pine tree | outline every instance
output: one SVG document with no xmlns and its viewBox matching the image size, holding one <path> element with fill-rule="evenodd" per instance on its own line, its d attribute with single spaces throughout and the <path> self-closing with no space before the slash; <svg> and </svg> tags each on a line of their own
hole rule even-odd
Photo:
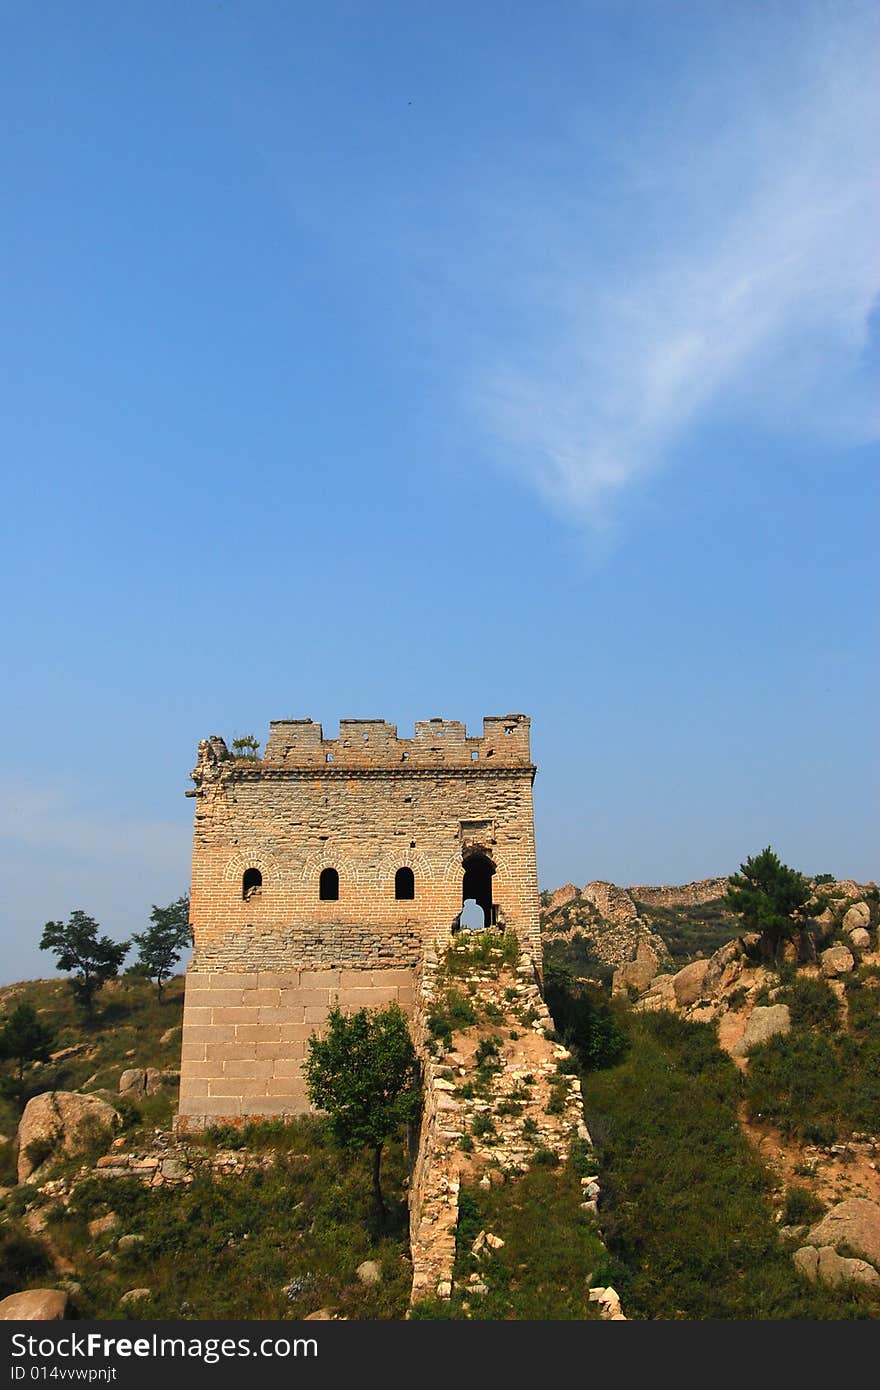
<svg viewBox="0 0 880 1390">
<path fill-rule="evenodd" d="M 740 867 L 742 873 L 729 876 L 726 901 L 731 910 L 740 916 L 746 929 L 760 933 L 765 956 L 776 961 L 782 942 L 791 938 L 806 921 L 806 906 L 812 896 L 812 887 L 804 875 L 782 863 L 769 845 L 759 854 L 746 860 Z"/>
</svg>

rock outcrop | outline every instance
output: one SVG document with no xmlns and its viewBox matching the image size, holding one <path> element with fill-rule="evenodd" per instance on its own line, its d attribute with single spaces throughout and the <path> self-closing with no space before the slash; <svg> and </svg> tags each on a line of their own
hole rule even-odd
<svg viewBox="0 0 880 1390">
<path fill-rule="evenodd" d="M 872 1265 L 861 1259 L 842 1257 L 830 1246 L 817 1247 L 808 1245 L 800 1248 L 793 1254 L 793 1261 L 797 1269 L 809 1279 L 834 1285 L 851 1282 L 874 1288 L 880 1288 L 880 1275 Z"/>
<path fill-rule="evenodd" d="M 831 979 L 851 972 L 855 964 L 852 954 L 848 948 L 840 945 L 830 947 L 822 952 L 820 958 L 822 973 L 826 978 Z"/>
<path fill-rule="evenodd" d="M 679 1007 L 685 1007 L 695 1003 L 702 996 L 704 981 L 709 968 L 709 961 L 704 959 L 694 961 L 684 967 L 673 976 L 673 988 L 676 1002 Z"/>
<path fill-rule="evenodd" d="M 851 906 L 846 912 L 843 918 L 843 929 L 849 933 L 856 929 L 870 929 L 870 909 L 867 903 L 862 901 Z"/>
<path fill-rule="evenodd" d="M 767 1006 L 759 1006 L 754 1008 L 747 1022 L 743 1038 L 733 1047 L 733 1055 L 744 1058 L 752 1048 L 774 1036 L 788 1034 L 791 1028 L 791 1017 L 788 1004 L 775 1004 Z"/>
<path fill-rule="evenodd" d="M 66 1316 L 68 1296 L 65 1291 L 54 1289 L 33 1289 L 10 1295 L 0 1301 L 0 1320 L 63 1320 Z"/>
<path fill-rule="evenodd" d="M 25 1107 L 19 1126 L 18 1182 L 25 1182 L 46 1159 L 62 1154 L 72 1156 L 84 1152 L 100 1132 L 109 1132 L 119 1124 L 119 1115 L 111 1104 L 97 1096 L 65 1091 L 43 1092 L 31 1099 Z"/>
<path fill-rule="evenodd" d="M 857 1197 L 844 1200 L 832 1208 L 809 1232 L 808 1243 L 815 1247 L 844 1245 L 876 1267 L 880 1267 L 880 1204 L 866 1198 Z"/>
</svg>

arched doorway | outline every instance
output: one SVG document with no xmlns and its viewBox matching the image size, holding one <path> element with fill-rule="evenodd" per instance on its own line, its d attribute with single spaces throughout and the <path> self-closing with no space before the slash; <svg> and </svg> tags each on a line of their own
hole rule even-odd
<svg viewBox="0 0 880 1390">
<path fill-rule="evenodd" d="M 486 854 L 475 852 L 467 855 L 463 861 L 464 873 L 462 887 L 462 898 L 463 908 L 460 920 L 462 925 L 470 927 L 490 926 L 494 924 L 495 914 L 492 898 L 492 877 L 495 872 L 495 866 Z M 478 919 L 481 910 L 482 920 Z"/>
</svg>

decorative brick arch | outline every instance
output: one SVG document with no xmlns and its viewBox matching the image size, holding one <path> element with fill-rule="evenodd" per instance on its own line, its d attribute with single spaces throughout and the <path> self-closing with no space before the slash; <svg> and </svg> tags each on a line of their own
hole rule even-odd
<svg viewBox="0 0 880 1390">
<path fill-rule="evenodd" d="M 340 885 L 358 883 L 359 875 L 356 865 L 346 856 L 340 853 L 334 853 L 330 846 L 321 851 L 318 851 L 307 857 L 302 868 L 301 877 L 304 882 L 311 880 L 317 883 L 324 868 L 334 868 L 339 874 Z"/>
<path fill-rule="evenodd" d="M 448 861 L 442 876 L 448 881 L 452 881 L 463 876 L 463 859 L 469 855 L 481 855 L 490 860 L 496 869 L 493 878 L 496 882 L 505 883 L 505 875 L 503 865 L 494 847 L 490 848 L 477 843 L 472 843 L 461 847 Z"/>
<path fill-rule="evenodd" d="M 397 870 L 402 867 L 408 867 L 412 869 L 416 879 L 417 890 L 420 882 L 423 884 L 432 881 L 436 876 L 434 871 L 423 855 L 407 846 L 398 856 L 393 858 L 388 854 L 380 861 L 377 873 L 377 881 L 380 885 L 388 883 L 393 883 Z"/>
<path fill-rule="evenodd" d="M 274 856 L 269 852 L 262 850 L 249 854 L 244 851 L 237 851 L 227 862 L 224 868 L 224 879 L 226 883 L 241 885 L 242 878 L 246 870 L 252 868 L 258 869 L 262 875 L 264 889 L 268 887 L 278 888 L 282 881 L 281 870 Z"/>
</svg>

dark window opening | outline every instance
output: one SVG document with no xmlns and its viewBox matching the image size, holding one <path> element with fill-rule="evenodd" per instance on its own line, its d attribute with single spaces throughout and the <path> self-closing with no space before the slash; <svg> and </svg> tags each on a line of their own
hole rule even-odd
<svg viewBox="0 0 880 1390">
<path fill-rule="evenodd" d="M 262 872 L 257 868 L 251 867 L 244 872 L 242 880 L 242 896 L 243 900 L 247 901 L 261 894 L 262 886 Z"/>
<path fill-rule="evenodd" d="M 405 866 L 398 869 L 395 876 L 395 899 L 400 900 L 412 900 L 415 896 L 415 883 L 413 870 Z"/>
<path fill-rule="evenodd" d="M 339 899 L 339 875 L 335 868 L 328 867 L 321 871 L 319 885 L 319 899 L 327 901 L 334 901 Z"/>
<path fill-rule="evenodd" d="M 462 888 L 463 911 L 461 921 L 463 925 L 471 927 L 489 926 L 495 923 L 495 910 L 492 899 L 492 877 L 495 872 L 495 866 L 487 856 L 482 854 L 474 854 L 464 860 L 464 874 Z M 464 908 L 468 909 L 466 916 Z"/>
</svg>

